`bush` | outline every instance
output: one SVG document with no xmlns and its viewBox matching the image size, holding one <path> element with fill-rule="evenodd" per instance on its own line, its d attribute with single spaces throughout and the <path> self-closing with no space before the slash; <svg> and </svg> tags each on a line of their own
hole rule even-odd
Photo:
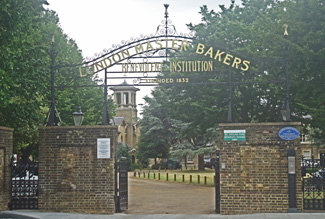
<svg viewBox="0 0 325 219">
<path fill-rule="evenodd" d="M 138 163 L 133 163 L 135 164 L 131 164 L 130 169 L 131 170 L 133 171 L 137 169 L 142 169 L 142 165 Z"/>
<path fill-rule="evenodd" d="M 158 170 L 160 168 L 160 164 L 155 164 L 151 166 L 151 169 L 156 170 Z"/>
<path fill-rule="evenodd" d="M 131 166 L 132 164 L 132 160 L 131 156 L 130 151 L 132 148 L 128 145 L 123 143 L 119 143 L 118 150 L 118 157 L 125 157 L 127 160 L 127 164 L 129 172 L 131 170 L 132 170 Z"/>
</svg>

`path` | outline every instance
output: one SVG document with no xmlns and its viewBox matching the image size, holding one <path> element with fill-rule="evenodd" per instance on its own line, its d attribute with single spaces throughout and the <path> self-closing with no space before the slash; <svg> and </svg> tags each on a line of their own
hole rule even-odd
<svg viewBox="0 0 325 219">
<path fill-rule="evenodd" d="M 215 214 L 215 191 L 214 187 L 209 187 L 194 185 L 190 185 L 182 183 L 164 182 L 153 180 L 148 180 L 129 177 L 129 209 L 124 213 L 129 214 Z"/>
</svg>

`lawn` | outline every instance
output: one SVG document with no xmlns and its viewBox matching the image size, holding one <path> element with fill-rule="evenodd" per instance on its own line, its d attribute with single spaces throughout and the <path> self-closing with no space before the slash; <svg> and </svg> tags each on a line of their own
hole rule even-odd
<svg viewBox="0 0 325 219">
<path fill-rule="evenodd" d="M 152 170 L 149 172 L 148 170 L 142 171 L 136 171 L 136 177 L 139 178 L 139 172 L 140 174 L 140 178 L 156 180 L 174 182 L 193 184 L 196 184 L 208 186 L 214 186 L 214 177 L 215 173 L 214 170 L 212 170 L 208 169 L 204 171 L 190 170 L 185 170 L 181 171 L 177 170 L 173 171 L 169 170 L 165 171 Z M 167 179 L 168 176 L 168 181 Z"/>
</svg>

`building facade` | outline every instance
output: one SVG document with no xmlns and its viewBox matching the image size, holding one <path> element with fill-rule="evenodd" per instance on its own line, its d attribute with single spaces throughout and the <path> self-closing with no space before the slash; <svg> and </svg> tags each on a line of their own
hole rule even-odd
<svg viewBox="0 0 325 219">
<path fill-rule="evenodd" d="M 313 155 L 315 159 L 319 159 L 325 157 L 325 147 L 324 145 L 313 142 L 309 135 L 303 134 L 300 135 L 301 145 L 301 155 L 304 156 L 305 159 L 311 159 L 311 158 Z"/>
<path fill-rule="evenodd" d="M 114 97 L 114 101 L 117 106 L 116 113 L 116 117 L 113 118 L 113 123 L 118 126 L 119 134 L 118 138 L 118 142 L 126 144 L 136 149 L 136 146 L 140 132 L 139 124 L 138 123 L 136 97 L 136 92 L 140 90 L 124 81 L 122 84 L 109 88 L 114 91 L 113 95 Z"/>
</svg>

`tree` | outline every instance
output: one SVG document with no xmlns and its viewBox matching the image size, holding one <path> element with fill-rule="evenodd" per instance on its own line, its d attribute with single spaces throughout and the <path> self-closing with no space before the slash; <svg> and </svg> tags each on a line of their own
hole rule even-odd
<svg viewBox="0 0 325 219">
<path fill-rule="evenodd" d="M 81 79 L 78 77 L 79 73 L 76 67 L 72 67 L 58 68 L 58 66 L 69 66 L 82 63 L 82 57 L 81 52 L 76 43 L 65 34 L 60 27 L 58 18 L 55 12 L 47 10 L 43 6 L 49 4 L 44 0 L 4 0 L 0 2 L 0 58 L 2 61 L 0 67 L 0 125 L 3 126 L 14 128 L 14 153 L 19 153 L 23 149 L 28 153 L 34 152 L 34 157 L 37 156 L 38 134 L 38 126 L 43 125 L 50 106 L 50 53 L 52 36 L 54 33 L 56 57 L 55 61 L 56 69 L 55 75 L 56 81 L 56 86 L 63 85 L 70 85 L 74 88 L 56 89 L 57 108 L 65 125 L 72 125 L 72 112 L 76 111 L 78 105 L 81 104 L 82 108 L 86 115 L 84 124 L 95 124 L 99 123 L 103 104 L 103 89 L 96 87 L 88 87 L 98 85 L 91 77 Z M 85 88 L 75 88 L 79 85 Z M 110 101 L 111 106 L 114 104 Z"/>
<path fill-rule="evenodd" d="M 47 46 L 44 40 L 44 36 L 43 32 L 46 19 L 45 9 L 43 7 L 46 1 L 35 0 L 29 1 L 13 1 L 5 0 L 0 2 L 0 57 L 2 61 L 0 69 L 0 125 L 6 126 L 14 128 L 14 141 L 15 151 L 17 152 L 19 148 L 26 147 L 30 145 L 37 146 L 37 129 L 42 113 L 40 106 L 42 106 L 46 96 L 47 90 L 47 73 L 48 62 L 47 53 Z"/>
<path fill-rule="evenodd" d="M 124 143 L 118 143 L 118 159 L 122 157 L 125 157 L 127 161 L 128 171 L 132 170 L 132 165 L 131 167 L 132 162 L 131 151 L 132 148 L 128 145 Z"/>
<path fill-rule="evenodd" d="M 171 128 L 171 124 L 167 117 L 166 113 L 163 107 L 158 102 L 156 98 L 162 98 L 157 90 L 155 93 L 155 98 L 144 97 L 146 104 L 143 111 L 143 117 L 140 123 L 141 127 L 141 132 L 138 144 L 138 150 L 137 155 L 139 162 L 146 166 L 149 158 L 155 158 L 155 164 L 157 164 L 157 158 L 167 158 L 171 144 L 170 142 L 173 134 Z"/>
<path fill-rule="evenodd" d="M 164 93 L 164 99 L 157 99 L 157 103 L 164 109 L 168 120 L 175 119 L 185 126 L 177 131 L 177 137 L 179 141 L 174 144 L 174 153 L 193 153 L 210 145 L 217 132 L 217 124 L 227 122 L 227 117 L 230 82 L 233 82 L 231 91 L 232 103 L 232 122 L 273 122 L 282 121 L 280 110 L 284 102 L 286 92 L 285 87 L 286 57 L 289 61 L 290 97 L 291 116 L 293 121 L 300 121 L 319 131 L 316 132 L 318 138 L 325 138 L 324 131 L 325 131 L 324 88 L 323 83 L 325 75 L 324 64 L 325 51 L 324 42 L 322 34 L 324 30 L 324 2 L 316 0 L 304 1 L 243 0 L 241 6 L 235 6 L 233 1 L 229 8 L 220 5 L 221 12 L 210 11 L 207 6 L 201 7 L 202 22 L 197 25 L 188 24 L 190 29 L 195 32 L 193 48 L 180 54 L 186 58 L 174 57 L 175 61 L 190 60 L 214 60 L 213 72 L 163 72 L 162 77 L 188 77 L 191 83 L 182 85 L 160 85 L 156 90 Z M 204 44 L 205 48 L 211 48 L 215 51 L 219 50 L 241 59 L 250 61 L 250 69 L 244 70 L 223 61 L 219 62 L 206 50 L 201 54 L 196 54 L 198 43 Z M 284 38 L 284 24 L 288 25 L 289 36 Z M 287 54 L 285 45 L 289 45 Z M 309 114 L 313 119 L 306 119 Z"/>
<path fill-rule="evenodd" d="M 286 55 L 285 46 L 287 42 L 289 53 L 288 51 L 290 82 L 290 101 L 293 120 L 310 123 L 314 127 L 324 130 L 323 124 L 324 88 L 321 84 L 324 76 L 324 44 L 321 33 L 324 28 L 324 17 L 320 14 L 324 13 L 324 1 L 277 1 L 267 0 L 263 1 L 251 0 L 244 0 L 241 7 L 232 5 L 228 8 L 222 6 L 220 14 L 210 10 L 205 6 L 201 7 L 202 23 L 194 26 L 189 24 L 190 29 L 196 32 L 194 44 L 203 43 L 208 47 L 225 51 L 242 58 L 249 58 L 252 67 L 247 71 L 237 71 L 231 68 L 225 76 L 220 70 L 230 67 L 220 64 L 215 71 L 221 73 L 209 81 L 226 82 L 231 73 L 232 81 L 244 83 L 234 85 L 232 94 L 233 100 L 233 122 L 264 122 L 281 121 L 280 111 L 285 95 L 284 81 L 285 77 L 285 61 Z M 202 99 L 210 101 L 208 93 L 213 92 L 212 96 L 218 98 L 217 102 L 226 105 L 225 89 L 216 89 L 212 84 L 208 91 L 203 85 L 199 92 L 207 95 L 200 96 L 204 106 L 209 106 Z M 224 122 L 225 114 L 214 114 L 215 122 Z M 287 39 L 283 38 L 284 24 L 288 24 L 289 35 Z M 210 114 L 202 116 L 204 122 L 208 123 L 205 118 L 211 119 L 210 115 L 214 115 Z M 184 93 L 189 93 L 192 88 L 182 88 Z M 307 115 L 311 115 L 313 119 L 309 121 L 303 118 Z M 189 103 L 193 104 L 193 97 Z M 219 97 L 224 98 L 223 102 Z M 272 81 L 277 83 L 268 83 Z"/>
</svg>

